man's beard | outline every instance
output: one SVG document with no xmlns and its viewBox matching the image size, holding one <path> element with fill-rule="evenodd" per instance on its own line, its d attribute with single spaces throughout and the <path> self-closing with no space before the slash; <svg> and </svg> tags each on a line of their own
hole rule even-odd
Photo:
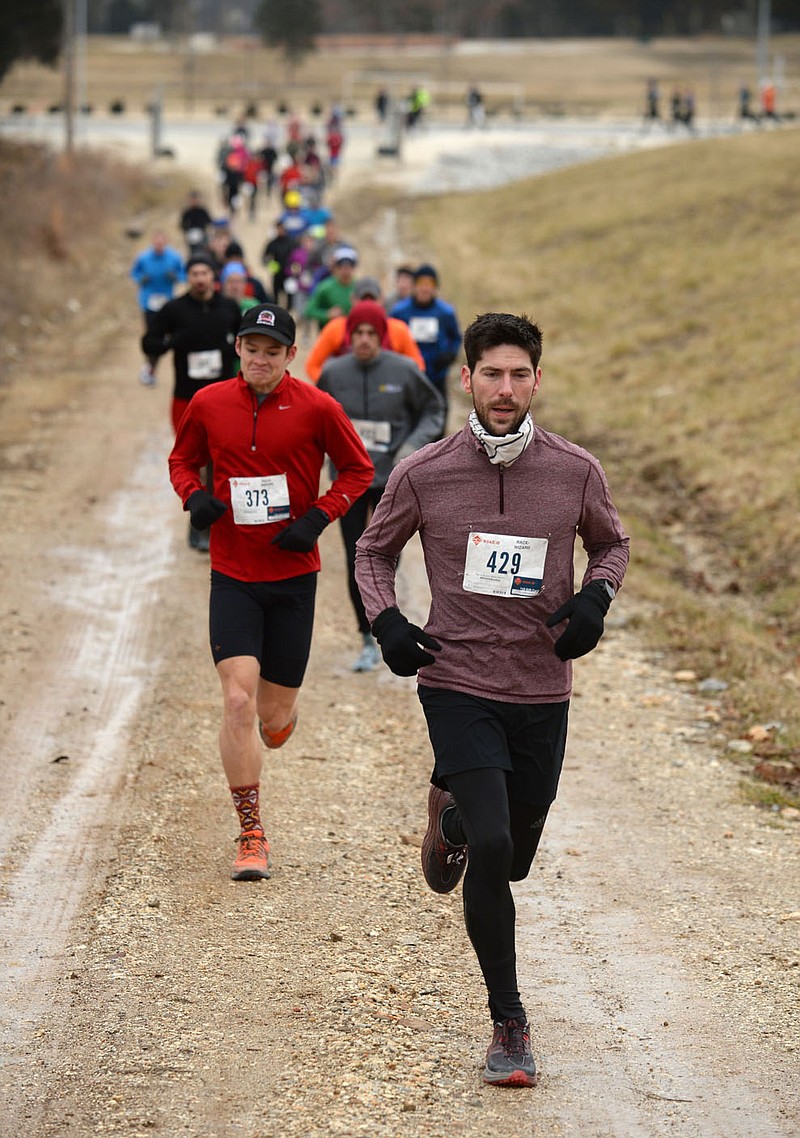
<svg viewBox="0 0 800 1138">
<path fill-rule="evenodd" d="M 529 408 L 521 412 L 517 420 L 499 435 L 493 430 L 473 401 L 473 407 L 481 425 L 488 434 L 494 437 L 502 437 L 509 434 L 514 434 L 518 432 L 523 421 L 528 413 Z"/>
</svg>

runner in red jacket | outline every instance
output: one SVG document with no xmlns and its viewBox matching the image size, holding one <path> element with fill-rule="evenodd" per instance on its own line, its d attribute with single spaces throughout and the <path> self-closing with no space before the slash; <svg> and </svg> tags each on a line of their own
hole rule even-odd
<svg viewBox="0 0 800 1138">
<path fill-rule="evenodd" d="M 266 748 L 280 747 L 290 736 L 297 720 L 296 703 L 310 651 L 319 556 L 317 541 L 325 526 L 345 513 L 371 484 L 374 467 L 349 418 L 335 399 L 289 374 L 287 368 L 296 355 L 294 320 L 287 311 L 271 303 L 254 307 L 244 313 L 234 347 L 242 360 L 239 376 L 197 391 L 182 419 L 169 461 L 171 481 L 197 529 L 211 527 L 210 641 L 223 692 L 223 716 L 220 737 L 221 758 L 240 821 L 239 853 L 232 875 L 235 880 L 269 878 L 269 847 L 261 821 L 259 799 L 262 758 L 255 730 L 256 715 L 261 738 Z M 339 473 L 328 491 L 320 496 L 319 480 L 326 453 Z M 210 460 L 213 464 L 213 491 L 204 488 L 199 473 Z"/>
</svg>

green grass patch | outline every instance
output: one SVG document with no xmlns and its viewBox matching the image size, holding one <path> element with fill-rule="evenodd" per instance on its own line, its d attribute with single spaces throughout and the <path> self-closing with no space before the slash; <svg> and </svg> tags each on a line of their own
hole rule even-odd
<svg viewBox="0 0 800 1138">
<path fill-rule="evenodd" d="M 788 807 L 800 810 L 800 795 L 760 782 L 750 779 L 742 779 L 739 785 L 740 792 L 743 799 L 753 805 L 769 809 L 776 807 L 780 809 Z"/>
</svg>

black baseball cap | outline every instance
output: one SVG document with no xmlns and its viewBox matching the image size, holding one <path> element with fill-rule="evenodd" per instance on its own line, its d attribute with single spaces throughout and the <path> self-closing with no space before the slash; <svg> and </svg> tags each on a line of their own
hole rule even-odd
<svg viewBox="0 0 800 1138">
<path fill-rule="evenodd" d="M 267 303 L 249 308 L 243 315 L 238 331 L 238 335 L 259 334 L 267 335 L 278 342 L 287 346 L 291 346 L 295 343 L 296 333 L 296 327 L 294 319 L 286 309 L 274 304 Z"/>
</svg>

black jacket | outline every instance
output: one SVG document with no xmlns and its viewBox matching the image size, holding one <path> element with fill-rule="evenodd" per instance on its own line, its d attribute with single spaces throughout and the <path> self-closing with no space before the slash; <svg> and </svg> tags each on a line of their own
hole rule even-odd
<svg viewBox="0 0 800 1138">
<path fill-rule="evenodd" d="M 238 373 L 234 343 L 241 319 L 239 306 L 234 299 L 215 293 L 209 301 L 198 301 L 188 293 L 166 303 L 155 316 L 141 343 L 144 354 L 149 357 L 158 357 L 171 350 L 173 354 L 175 377 L 174 398 L 190 399 L 198 389 L 218 381 L 231 378 Z"/>
</svg>

